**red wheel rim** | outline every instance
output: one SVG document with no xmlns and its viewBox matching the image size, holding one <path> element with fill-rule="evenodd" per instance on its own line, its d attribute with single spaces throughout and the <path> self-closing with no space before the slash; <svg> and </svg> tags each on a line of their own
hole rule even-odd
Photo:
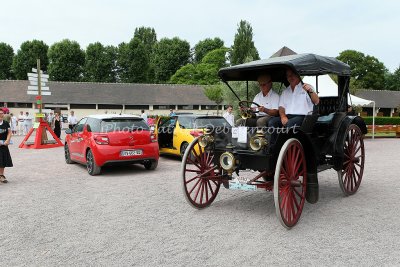
<svg viewBox="0 0 400 267">
<path fill-rule="evenodd" d="M 277 212 L 278 218 L 285 227 L 290 228 L 294 226 L 298 221 L 301 215 L 304 206 L 306 190 L 307 174 L 306 164 L 304 151 L 299 141 L 295 139 L 289 140 L 289 142 L 285 149 L 279 165 L 279 175 L 276 187 L 279 193 L 274 195 L 279 199 L 275 199 L 276 206 L 278 203 Z"/>
<path fill-rule="evenodd" d="M 344 193 L 348 195 L 354 194 L 358 189 L 361 183 L 363 174 L 365 158 L 365 153 L 362 133 L 358 126 L 352 124 L 348 128 L 344 143 L 344 152 L 343 167 L 339 176 L 339 180 L 341 188 Z"/>
<path fill-rule="evenodd" d="M 221 183 L 217 178 L 219 172 L 218 167 L 214 163 L 214 154 L 210 151 L 205 151 L 198 143 L 197 139 L 189 145 L 182 161 L 183 181 L 183 186 L 186 198 L 195 208 L 204 208 L 211 204 L 214 200 L 218 193 Z M 197 148 L 199 152 L 197 152 L 195 148 Z"/>
</svg>

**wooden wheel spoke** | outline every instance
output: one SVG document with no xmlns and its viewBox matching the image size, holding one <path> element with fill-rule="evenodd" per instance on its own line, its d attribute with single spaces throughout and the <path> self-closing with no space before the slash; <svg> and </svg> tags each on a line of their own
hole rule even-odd
<svg viewBox="0 0 400 267">
<path fill-rule="evenodd" d="M 200 175 L 198 175 L 184 182 L 187 184 L 191 182 L 196 179 L 200 179 Z"/>
<path fill-rule="evenodd" d="M 303 195 L 298 192 L 297 189 L 298 188 L 293 188 L 294 193 L 301 198 L 303 198 Z"/>
<path fill-rule="evenodd" d="M 300 208 L 300 206 L 298 202 L 297 204 L 297 199 L 295 195 L 294 190 L 290 193 L 292 193 L 292 198 L 297 210 L 301 209 Z"/>
<path fill-rule="evenodd" d="M 189 196 L 200 182 L 202 180 L 199 178 L 197 182 L 196 182 L 188 193 L 189 193 Z"/>
<path fill-rule="evenodd" d="M 190 156 L 188 156 L 187 158 L 187 162 L 188 161 L 197 167 L 198 167 L 199 171 L 201 168 L 201 167 L 202 166 L 198 165 L 198 163 L 192 160 Z"/>
<path fill-rule="evenodd" d="M 210 190 L 212 195 L 214 194 L 214 192 L 212 188 L 212 186 L 209 180 L 207 180 L 207 184 Z"/>
</svg>

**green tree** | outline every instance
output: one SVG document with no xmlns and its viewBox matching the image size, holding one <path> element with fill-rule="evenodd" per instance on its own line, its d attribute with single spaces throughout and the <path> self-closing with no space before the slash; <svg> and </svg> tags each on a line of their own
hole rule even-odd
<svg viewBox="0 0 400 267">
<path fill-rule="evenodd" d="M 171 83 L 184 84 L 195 84 L 208 85 L 217 84 L 219 80 L 217 73 L 220 68 L 226 66 L 226 52 L 229 50 L 226 48 L 220 48 L 209 52 L 204 56 L 200 64 L 195 64 L 189 63 L 178 70 L 176 72 L 171 78 L 170 81 Z"/>
<path fill-rule="evenodd" d="M 385 84 L 386 82 L 385 89 L 387 90 L 400 91 L 400 66 L 392 73 L 388 72 L 385 77 Z"/>
<path fill-rule="evenodd" d="M 203 58 L 201 62 L 202 63 L 211 64 L 216 65 L 217 69 L 219 69 L 227 66 L 227 52 L 230 50 L 227 48 L 223 47 L 208 52 Z"/>
<path fill-rule="evenodd" d="M 180 68 L 185 65 L 189 62 L 190 54 L 190 46 L 188 42 L 184 40 L 179 39 L 177 36 L 172 39 L 164 38 L 159 41 L 156 45 L 154 51 L 153 58 L 154 68 L 155 82 L 160 83 L 167 82 L 176 71 Z"/>
<path fill-rule="evenodd" d="M 195 63 L 200 63 L 205 55 L 211 51 L 216 49 L 221 48 L 224 46 L 224 42 L 219 38 L 217 37 L 213 39 L 208 38 L 197 43 L 194 48 L 194 57 Z"/>
<path fill-rule="evenodd" d="M 51 80 L 60 81 L 78 81 L 82 80 L 83 76 L 83 67 L 85 63 L 85 52 L 81 49 L 79 44 L 75 41 L 65 39 L 61 41 L 53 44 L 49 49 L 48 53 L 49 61 L 49 65 L 48 70 Z"/>
<path fill-rule="evenodd" d="M 135 29 L 134 37 L 139 39 L 142 43 L 144 45 L 144 49 L 148 66 L 146 70 L 142 70 L 145 72 L 146 76 L 145 82 L 150 83 L 154 82 L 154 65 L 152 61 L 152 57 L 155 45 L 157 44 L 157 36 L 155 31 L 154 28 L 142 27 Z"/>
<path fill-rule="evenodd" d="M 12 65 L 14 54 L 13 48 L 9 45 L 5 43 L 1 42 L 0 45 L 0 80 L 11 79 L 12 77 Z"/>
<path fill-rule="evenodd" d="M 385 74 L 387 70 L 383 63 L 373 56 L 365 55 L 361 52 L 353 50 L 346 50 L 341 52 L 337 58 L 350 66 L 352 72 L 351 75 L 354 80 L 354 87 L 357 88 L 371 89 L 375 89 L 379 90 L 384 89 L 385 85 Z"/>
<path fill-rule="evenodd" d="M 254 60 L 260 59 L 257 49 L 255 47 L 253 40 L 253 31 L 251 25 L 247 21 L 241 20 L 238 26 L 238 29 L 234 39 L 234 43 L 231 49 L 230 57 L 230 61 L 231 65 L 235 65 L 240 64 Z"/>
<path fill-rule="evenodd" d="M 149 61 L 148 57 L 145 52 L 146 48 L 142 41 L 135 37 L 128 43 L 122 43 L 119 45 L 117 61 L 118 63 L 118 70 L 120 81 L 130 83 L 143 83 L 147 81 L 147 77 L 148 73 L 146 71 L 149 67 Z"/>
<path fill-rule="evenodd" d="M 112 46 L 108 46 L 104 47 L 101 43 L 97 42 L 88 45 L 85 55 L 84 78 L 85 81 L 94 82 L 116 82 L 116 72 L 115 74 L 116 66 L 116 48 Z"/>
<path fill-rule="evenodd" d="M 12 66 L 12 70 L 16 79 L 21 80 L 27 80 L 27 72 L 32 72 L 32 68 L 37 68 L 37 59 L 40 59 L 41 70 L 47 71 L 48 61 L 48 55 L 47 57 L 48 50 L 48 46 L 43 41 L 35 40 L 30 41 L 26 41 L 21 44 L 20 48 L 17 53 L 14 57 Z"/>
<path fill-rule="evenodd" d="M 223 91 L 224 85 L 221 83 L 213 85 L 212 85 L 205 87 L 204 92 L 207 97 L 212 101 L 214 101 L 217 105 L 217 116 L 219 111 L 219 106 L 223 101 Z"/>
</svg>

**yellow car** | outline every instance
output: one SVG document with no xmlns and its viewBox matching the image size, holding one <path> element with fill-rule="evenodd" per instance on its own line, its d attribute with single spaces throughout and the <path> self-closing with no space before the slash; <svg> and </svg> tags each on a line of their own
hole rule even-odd
<svg viewBox="0 0 400 267">
<path fill-rule="evenodd" d="M 159 146 L 159 150 L 161 154 L 170 154 L 183 157 L 185 151 L 188 145 L 197 137 L 203 134 L 203 129 L 210 126 L 215 127 L 231 127 L 224 117 L 220 116 L 210 116 L 187 114 L 178 115 L 161 119 L 156 122 L 156 127 L 155 131 L 157 135 Z"/>
</svg>

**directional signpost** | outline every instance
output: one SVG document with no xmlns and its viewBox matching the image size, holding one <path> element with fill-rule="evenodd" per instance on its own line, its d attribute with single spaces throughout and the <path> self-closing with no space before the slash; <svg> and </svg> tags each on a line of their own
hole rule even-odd
<svg viewBox="0 0 400 267">
<path fill-rule="evenodd" d="M 36 95 L 36 105 L 40 112 L 34 115 L 38 120 L 25 137 L 19 146 L 19 148 L 32 148 L 36 149 L 49 148 L 63 146 L 60 140 L 55 134 L 49 126 L 47 122 L 42 119 L 46 116 L 42 112 L 43 104 L 42 95 L 51 95 L 50 89 L 46 84 L 49 78 L 49 75 L 43 73 L 40 69 L 40 59 L 37 60 L 37 69 L 32 68 L 32 73 L 28 73 L 28 79 L 30 83 L 27 93 L 29 95 Z M 37 131 L 33 142 L 28 141 L 29 137 L 31 136 L 34 131 Z M 53 136 L 54 140 L 48 140 L 47 135 L 47 131 Z"/>
</svg>

